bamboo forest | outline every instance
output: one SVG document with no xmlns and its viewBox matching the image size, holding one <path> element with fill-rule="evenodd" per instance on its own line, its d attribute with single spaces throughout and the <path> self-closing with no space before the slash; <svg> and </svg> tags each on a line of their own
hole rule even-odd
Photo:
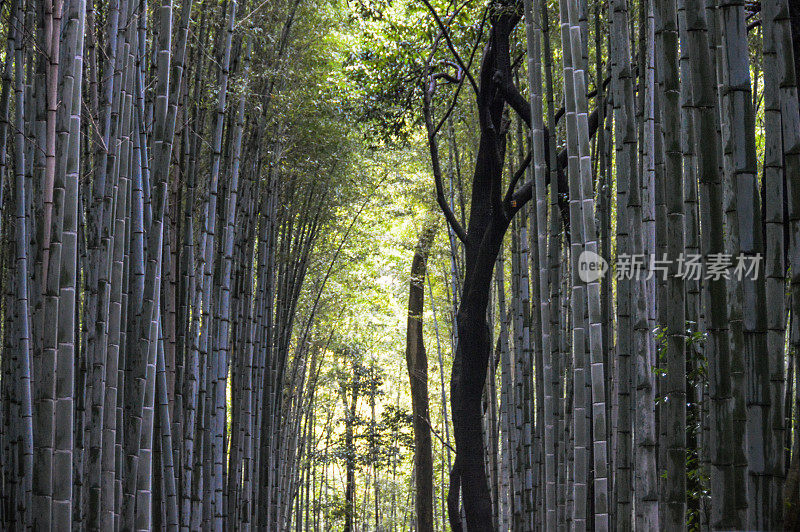
<svg viewBox="0 0 800 532">
<path fill-rule="evenodd" d="M 361 531 L 800 531 L 800 0 L 0 0 L 0 531 Z"/>
</svg>

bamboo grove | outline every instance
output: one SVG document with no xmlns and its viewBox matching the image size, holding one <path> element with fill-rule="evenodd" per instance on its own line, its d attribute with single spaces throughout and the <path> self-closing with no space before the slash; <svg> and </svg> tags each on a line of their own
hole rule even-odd
<svg viewBox="0 0 800 532">
<path fill-rule="evenodd" d="M 0 496 L 0 528 L 10 530 L 540 530 L 800 530 L 800 99 L 800 7 L 792 0 L 326 0 L 0 0 Z"/>
<path fill-rule="evenodd" d="M 300 296 L 320 234 L 330 228 L 333 211 L 348 200 L 340 189 L 348 157 L 332 113 L 315 115 L 319 128 L 314 140 L 303 134 L 302 92 L 287 89 L 302 80 L 308 90 L 321 90 L 321 68 L 313 63 L 315 15 L 295 0 L 258 6 L 247 2 L 16 1 L 2 4 L 3 77 L 1 110 L 2 240 L 2 529 L 15 530 L 277 529 L 285 522 L 297 487 L 297 457 L 305 443 L 302 424 L 313 386 L 315 352 L 308 340 L 319 286 Z M 326 181 L 309 179 L 316 172 L 331 174 Z M 306 69 L 291 71 L 287 56 Z"/>
<path fill-rule="evenodd" d="M 797 199 L 798 106 L 796 52 L 800 33 L 800 10 L 791 2 L 657 0 L 637 2 L 536 1 L 491 3 L 478 16 L 474 37 L 459 49 L 453 38 L 462 22 L 461 5 L 438 8 L 425 1 L 434 25 L 421 93 L 438 202 L 448 224 L 455 268 L 454 357 L 451 390 L 456 457 L 450 479 L 448 517 L 452 529 L 652 529 L 793 530 L 798 526 L 797 334 L 798 286 Z M 443 172 L 439 144 L 450 137 L 449 159 L 455 147 L 444 123 L 472 112 L 472 158 L 460 164 L 472 171 L 467 203 L 451 168 Z M 510 296 L 504 248 L 510 238 Z"/>
</svg>

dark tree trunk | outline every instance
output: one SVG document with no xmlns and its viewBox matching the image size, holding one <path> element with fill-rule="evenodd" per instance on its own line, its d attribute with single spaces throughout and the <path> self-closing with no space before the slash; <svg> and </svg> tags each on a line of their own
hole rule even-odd
<svg viewBox="0 0 800 532">
<path fill-rule="evenodd" d="M 451 377 L 451 402 L 456 451 L 456 459 L 450 474 L 450 492 L 448 496 L 448 512 L 451 529 L 461 531 L 458 500 L 462 497 L 468 530 L 494 530 L 495 526 L 488 480 L 485 468 L 481 401 L 491 346 L 490 330 L 486 319 L 493 269 L 507 229 L 512 218 L 532 196 L 533 181 L 517 186 L 531 160 L 530 154 L 512 174 L 504 192 L 503 175 L 509 118 L 504 113 L 507 103 L 530 128 L 531 111 L 529 102 L 522 96 L 513 80 L 510 56 L 510 36 L 522 17 L 522 3 L 518 0 L 503 0 L 493 8 L 489 18 L 490 30 L 482 58 L 478 80 L 473 79 L 462 59 L 456 56 L 459 67 L 458 79 L 435 71 L 431 57 L 426 68 L 423 106 L 438 203 L 454 233 L 464 245 L 465 269 L 461 300 L 456 316 L 458 339 Z M 472 182 L 470 214 L 466 229 L 462 227 L 445 196 L 436 135 L 448 117 L 449 111 L 435 121 L 432 108 L 433 96 L 440 78 L 463 83 L 467 77 L 476 94 L 480 131 L 480 139 Z M 560 190 L 565 190 L 568 153 L 564 149 L 555 157 Z M 598 126 L 598 114 L 596 109 L 588 119 L 589 135 L 593 136 Z M 549 162 L 549 132 L 545 129 L 545 157 Z M 441 32 L 447 31 L 440 18 L 435 16 Z M 568 197 L 559 197 L 559 203 L 565 206 Z M 430 11 L 436 15 L 428 0 L 423 0 Z"/>
<path fill-rule="evenodd" d="M 496 260 L 508 223 L 505 219 L 491 222 L 484 232 L 484 237 L 473 246 L 467 245 L 467 264 L 471 264 L 464 282 L 463 297 L 457 316 L 459 342 L 454 360 L 451 381 L 451 404 L 457 453 L 456 467 L 460 477 L 460 483 L 468 530 L 490 530 L 494 528 L 490 492 L 484 462 L 484 445 L 481 400 L 491 348 L 491 338 L 486 316 L 493 265 Z"/>
<path fill-rule="evenodd" d="M 426 272 L 426 264 L 437 226 L 429 223 L 421 232 L 412 262 L 409 291 L 406 359 L 408 368 L 411 391 L 414 438 L 414 457 L 416 485 L 415 509 L 418 532 L 430 532 L 434 531 L 433 520 L 433 471 L 432 448 L 429 413 L 428 378 L 427 358 L 423 338 L 424 284 Z"/>
<path fill-rule="evenodd" d="M 484 463 L 484 445 L 481 400 L 491 348 L 490 332 L 486 318 L 493 268 L 513 211 L 507 208 L 501 200 L 501 188 L 505 147 L 505 124 L 503 118 L 505 88 L 511 85 L 509 54 L 509 36 L 520 17 L 516 14 L 503 13 L 494 17 L 488 43 L 484 54 L 480 77 L 481 89 L 478 95 L 478 111 L 480 115 L 481 136 L 473 180 L 470 218 L 465 241 L 466 269 L 461 302 L 457 315 L 458 342 L 451 376 L 451 405 L 457 454 L 455 468 L 458 473 L 468 530 L 494 530 L 494 522 L 488 481 Z"/>
<path fill-rule="evenodd" d="M 522 16 L 522 2 L 507 0 L 492 12 L 489 21 L 491 28 L 483 54 L 478 81 L 473 80 L 459 57 L 461 84 L 467 76 L 476 94 L 480 129 L 480 139 L 472 182 L 470 214 L 466 230 L 462 227 L 445 198 L 436 136 L 448 114 L 435 122 L 431 105 L 438 77 L 429 63 L 427 84 L 424 96 L 424 109 L 432 166 L 437 188 L 437 200 L 454 232 L 464 244 L 465 270 L 461 299 L 456 318 L 458 338 L 451 379 L 451 405 L 457 456 L 451 472 L 448 511 L 451 528 L 456 531 L 462 530 L 459 512 L 459 493 L 463 503 L 468 530 L 494 530 L 495 526 L 488 480 L 484 462 L 484 445 L 481 400 L 491 348 L 491 334 L 486 318 L 493 270 L 509 223 L 518 210 L 531 199 L 533 182 L 516 187 L 531 159 L 529 155 L 510 176 L 508 189 L 504 191 L 503 178 L 508 120 L 504 112 L 507 103 L 530 128 L 530 106 L 514 83 L 510 58 L 510 36 Z M 566 183 L 566 150 L 556 157 L 559 173 Z M 596 110 L 589 119 L 589 132 L 592 137 L 598 123 Z M 545 130 L 545 153 L 549 148 L 549 135 Z M 437 18 L 441 30 L 445 31 L 444 24 Z"/>
</svg>

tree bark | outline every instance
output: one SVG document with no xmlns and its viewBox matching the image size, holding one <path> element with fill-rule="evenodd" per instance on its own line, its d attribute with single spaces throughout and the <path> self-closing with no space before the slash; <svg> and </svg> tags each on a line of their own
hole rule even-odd
<svg viewBox="0 0 800 532">
<path fill-rule="evenodd" d="M 416 522 L 416 529 L 421 532 L 433 532 L 433 471 L 432 448 L 429 414 L 427 357 L 423 337 L 424 283 L 427 260 L 437 227 L 430 221 L 420 234 L 413 258 L 409 286 L 408 321 L 407 327 L 406 356 L 411 392 L 414 438 L 414 458 L 416 490 L 415 504 Z"/>
</svg>

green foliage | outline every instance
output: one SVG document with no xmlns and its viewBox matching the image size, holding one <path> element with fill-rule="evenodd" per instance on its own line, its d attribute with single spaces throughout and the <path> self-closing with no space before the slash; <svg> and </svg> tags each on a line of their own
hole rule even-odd
<svg viewBox="0 0 800 532">
<path fill-rule="evenodd" d="M 352 46 L 344 56 L 342 66 L 349 82 L 357 91 L 361 105 L 358 120 L 364 131 L 365 142 L 372 146 L 382 143 L 408 143 L 421 122 L 420 85 L 424 76 L 426 61 L 431 52 L 431 46 L 439 32 L 431 15 L 423 3 L 414 1 L 359 0 L 349 15 L 348 39 Z M 458 12 L 449 25 L 451 39 L 461 56 L 467 60 L 478 37 L 480 27 L 482 6 L 478 4 L 466 6 Z M 433 63 L 437 69 L 454 74 L 452 56 L 444 46 L 440 46 Z M 448 19 L 452 14 L 452 5 L 444 2 L 431 2 L 444 19 Z M 452 83 L 446 83 L 451 90 L 439 91 L 437 98 L 448 99 L 452 94 Z"/>
<path fill-rule="evenodd" d="M 702 413 L 700 399 L 707 396 L 708 390 L 708 382 L 707 361 L 703 349 L 703 345 L 707 337 L 706 333 L 696 330 L 697 323 L 687 322 L 687 390 L 693 390 L 696 395 L 695 400 L 687 402 L 687 442 L 695 444 L 687 446 L 686 468 L 687 474 L 687 526 L 689 530 L 700 530 L 701 523 L 708 520 L 708 515 L 703 519 L 702 512 L 707 512 L 710 507 L 709 474 L 698 453 L 699 447 L 698 443 L 703 437 Z"/>
<path fill-rule="evenodd" d="M 699 530 L 703 521 L 702 512 L 708 512 L 710 506 L 709 473 L 698 452 L 703 431 L 700 398 L 707 397 L 708 387 L 707 361 L 703 349 L 703 345 L 707 337 L 706 333 L 697 330 L 697 324 L 687 321 L 685 329 L 687 350 L 686 386 L 688 399 L 687 404 L 687 437 L 686 460 L 687 482 L 687 526 L 689 530 Z M 666 378 L 666 345 L 668 333 L 666 327 L 659 327 L 654 330 L 659 366 L 653 368 L 653 371 L 660 380 Z M 656 405 L 664 404 L 665 397 L 656 396 Z M 692 395 L 697 400 L 691 401 Z M 662 472 L 663 479 L 666 473 Z"/>
</svg>

